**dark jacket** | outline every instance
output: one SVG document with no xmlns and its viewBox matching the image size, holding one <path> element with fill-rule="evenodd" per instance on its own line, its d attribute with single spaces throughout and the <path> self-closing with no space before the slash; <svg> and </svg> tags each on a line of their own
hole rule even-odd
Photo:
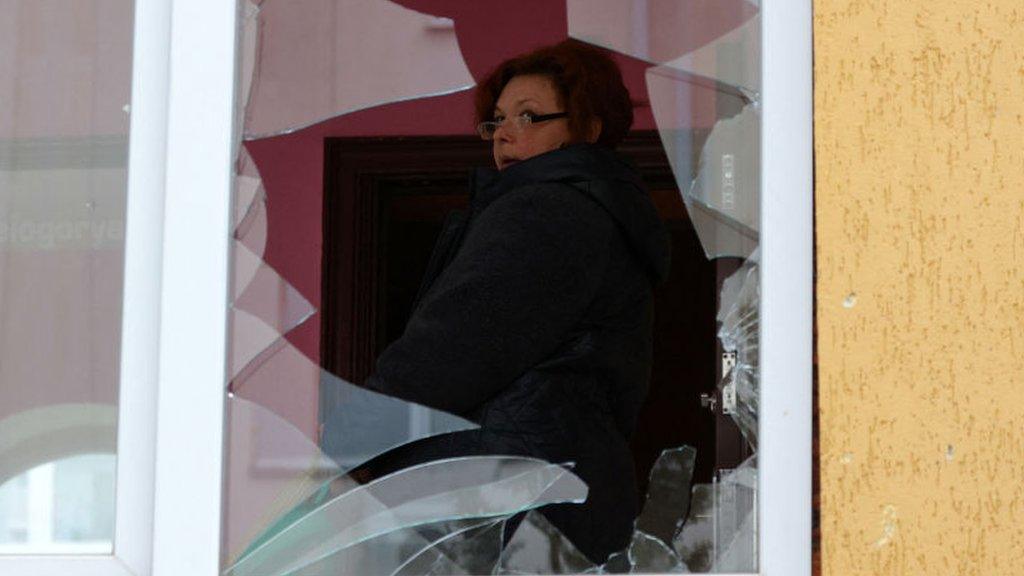
<svg viewBox="0 0 1024 576">
<path fill-rule="evenodd" d="M 588 144 L 576 144 L 514 164 L 503 171 L 479 170 L 474 173 L 469 213 L 449 219 L 431 259 L 418 302 L 403 335 L 383 352 L 368 386 L 383 393 L 462 415 L 480 424 L 480 429 L 424 440 L 390 454 L 392 468 L 438 458 L 475 454 L 513 454 L 539 457 L 552 462 L 575 462 L 574 470 L 590 487 L 586 504 L 547 507 L 545 514 L 596 563 L 628 543 L 637 509 L 634 469 L 628 441 L 647 390 L 651 363 L 652 285 L 666 277 L 669 265 L 668 236 L 638 175 L 614 151 Z"/>
</svg>

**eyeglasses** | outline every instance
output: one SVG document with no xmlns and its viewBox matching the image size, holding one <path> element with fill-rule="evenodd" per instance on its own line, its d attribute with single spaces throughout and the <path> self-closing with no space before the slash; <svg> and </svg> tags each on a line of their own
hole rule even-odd
<svg viewBox="0 0 1024 576">
<path fill-rule="evenodd" d="M 492 140 L 497 129 L 502 126 L 517 132 L 521 131 L 531 124 L 561 118 L 567 117 L 567 112 L 561 112 L 539 115 L 528 112 L 525 112 L 516 116 L 503 118 L 499 120 L 487 121 L 478 124 L 477 130 L 483 140 Z"/>
</svg>

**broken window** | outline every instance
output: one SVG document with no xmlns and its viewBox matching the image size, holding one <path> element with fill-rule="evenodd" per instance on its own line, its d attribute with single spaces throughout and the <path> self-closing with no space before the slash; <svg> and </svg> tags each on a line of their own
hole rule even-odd
<svg viewBox="0 0 1024 576">
<path fill-rule="evenodd" d="M 243 0 L 240 151 L 236 171 L 227 467 L 224 517 L 225 575 L 328 573 L 465 574 L 757 572 L 757 496 L 760 119 L 760 7 L 746 0 L 645 2 L 577 0 L 526 3 L 437 3 L 424 0 Z M 642 442 L 634 439 L 638 512 L 629 541 L 599 562 L 588 556 L 550 519 L 549 510 L 585 503 L 590 491 L 571 461 L 552 462 L 505 454 L 468 454 L 380 470 L 381 458 L 456 433 L 486 433 L 472 419 L 374 392 L 364 386 L 374 356 L 395 336 L 393 315 L 407 316 L 430 248 L 442 228 L 439 214 L 466 205 L 449 174 L 383 162 L 371 150 L 392 145 L 391 159 L 432 154 L 488 158 L 490 144 L 473 139 L 473 87 L 501 60 L 569 37 L 602 49 L 618 63 L 634 102 L 633 151 L 653 146 L 664 171 L 648 167 L 653 202 L 684 248 L 692 237 L 693 261 L 680 251 L 684 282 L 703 287 L 702 315 L 682 314 L 672 306 L 684 295 L 663 292 L 654 317 L 667 319 L 702 352 L 703 373 L 685 375 L 655 366 L 649 405 L 670 398 L 697 411 L 666 416 L 653 405 L 641 418 Z M 357 165 L 327 158 L 324 142 L 340 137 L 364 153 Z M 656 343 L 656 360 L 682 354 L 688 344 L 666 337 Z M 338 195 L 324 184 L 346 178 L 366 193 Z M 325 230 L 332 209 L 354 230 Z M 681 436 L 668 432 L 698 427 L 694 414 L 702 414 L 705 432 Z M 323 287 L 344 292 L 343 307 L 329 302 Z M 411 141 L 430 148 L 401 148 Z"/>
</svg>

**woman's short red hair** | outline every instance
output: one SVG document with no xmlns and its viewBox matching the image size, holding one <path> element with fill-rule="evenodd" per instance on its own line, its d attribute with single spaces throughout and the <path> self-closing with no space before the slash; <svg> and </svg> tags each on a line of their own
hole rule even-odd
<svg viewBox="0 0 1024 576">
<path fill-rule="evenodd" d="M 541 75 L 549 78 L 557 89 L 561 102 L 568 114 L 569 131 L 576 141 L 586 140 L 592 118 L 600 119 L 602 128 L 597 143 L 612 149 L 626 136 L 633 122 L 633 105 L 628 91 L 623 82 L 621 72 L 616 64 L 605 52 L 579 41 L 569 39 L 551 46 L 543 47 L 505 61 L 497 66 L 477 87 L 475 95 L 476 123 L 493 119 L 495 104 L 505 86 L 513 77 L 525 75 Z"/>
</svg>

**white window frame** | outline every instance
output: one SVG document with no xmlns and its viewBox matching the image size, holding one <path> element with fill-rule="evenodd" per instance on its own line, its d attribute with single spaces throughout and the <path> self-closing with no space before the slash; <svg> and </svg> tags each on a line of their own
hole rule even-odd
<svg viewBox="0 0 1024 576">
<path fill-rule="evenodd" d="M 102 556 L 0 557 L 0 574 L 44 576 L 167 576 L 219 574 L 221 559 L 221 515 L 225 417 L 224 392 L 228 299 L 230 221 L 238 13 L 235 0 L 136 0 L 127 224 L 114 554 Z M 811 573 L 811 368 L 813 238 L 811 0 L 766 0 L 761 8 L 763 63 L 761 273 L 762 296 L 759 533 L 760 575 L 807 576 Z"/>
<path fill-rule="evenodd" d="M 0 574 L 7 576 L 135 576 L 219 574 L 229 248 L 232 177 L 237 8 L 234 0 L 136 0 L 134 30 L 120 385 L 119 390 L 115 530 L 112 555 L 0 555 Z"/>
</svg>

